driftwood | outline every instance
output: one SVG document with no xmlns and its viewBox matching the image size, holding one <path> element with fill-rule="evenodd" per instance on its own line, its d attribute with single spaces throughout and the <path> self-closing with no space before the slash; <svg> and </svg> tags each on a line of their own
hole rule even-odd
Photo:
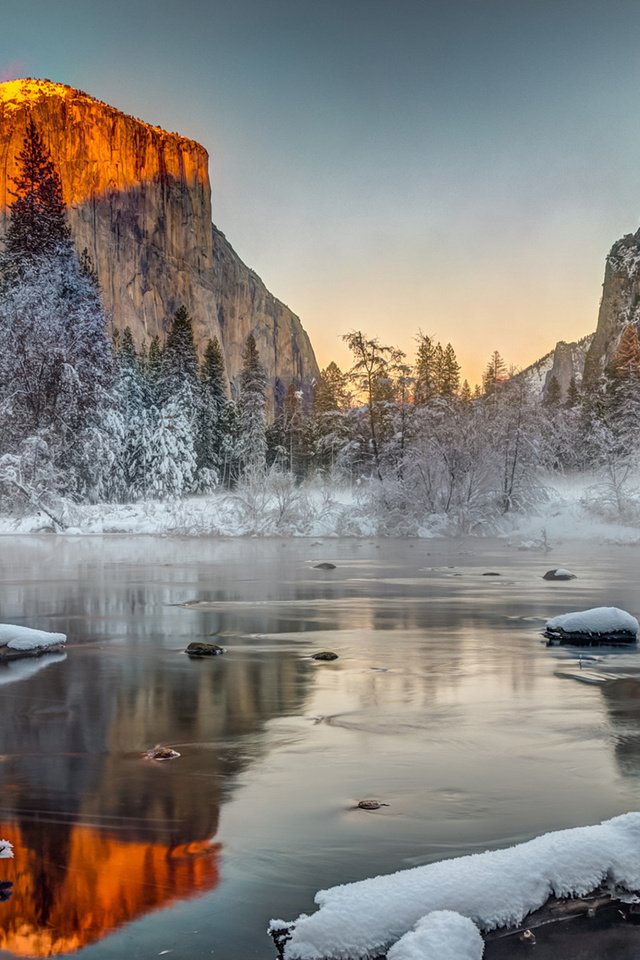
<svg viewBox="0 0 640 960">
<path fill-rule="evenodd" d="M 511 941 L 534 945 L 536 941 L 535 931 L 544 928 L 553 929 L 571 920 L 590 919 L 608 921 L 612 924 L 640 923 L 640 900 L 634 903 L 629 896 L 623 900 L 601 888 L 584 897 L 561 899 L 552 897 L 540 908 L 525 917 L 522 923 L 514 927 L 502 928 L 486 932 L 481 931 L 487 946 L 486 957 L 490 958 L 499 944 Z M 278 960 L 283 960 L 285 946 L 290 938 L 295 924 L 270 931 L 275 946 Z M 603 960 L 598 952 L 597 931 L 594 931 L 593 960 Z M 384 960 L 386 955 L 382 954 L 370 960 Z"/>
</svg>

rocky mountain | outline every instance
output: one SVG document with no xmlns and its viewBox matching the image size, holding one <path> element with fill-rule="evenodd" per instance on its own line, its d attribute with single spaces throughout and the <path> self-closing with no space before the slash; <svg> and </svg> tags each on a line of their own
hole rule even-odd
<svg viewBox="0 0 640 960">
<path fill-rule="evenodd" d="M 258 276 L 243 263 L 224 236 L 212 223 L 207 151 L 196 142 L 142 122 L 75 89 L 49 81 L 28 79 L 0 83 L 0 236 L 6 227 L 12 179 L 17 173 L 27 117 L 32 116 L 60 174 L 71 227 L 78 251 L 87 249 L 97 269 L 106 308 L 116 328 L 131 327 L 137 342 L 164 335 L 174 311 L 184 303 L 193 319 L 195 337 L 201 348 L 210 336 L 218 336 L 223 347 L 231 386 L 239 372 L 243 343 L 253 333 L 272 384 L 274 399 L 292 384 L 308 391 L 319 370 L 311 344 L 297 316 L 268 291 Z"/>
<path fill-rule="evenodd" d="M 602 371 L 611 358 L 624 328 L 629 322 L 640 322 L 640 229 L 634 234 L 626 235 L 612 246 L 606 260 L 603 290 L 596 330 L 586 358 L 584 377 L 587 385 L 597 380 Z"/>
<path fill-rule="evenodd" d="M 561 397 L 565 399 L 571 379 L 574 378 L 579 385 L 582 381 L 586 358 L 592 342 L 594 335 L 589 335 L 576 342 L 559 341 L 554 349 L 533 364 L 521 371 L 518 375 L 524 379 L 538 392 L 544 397 L 553 377 L 555 377 L 561 389 Z"/>
</svg>

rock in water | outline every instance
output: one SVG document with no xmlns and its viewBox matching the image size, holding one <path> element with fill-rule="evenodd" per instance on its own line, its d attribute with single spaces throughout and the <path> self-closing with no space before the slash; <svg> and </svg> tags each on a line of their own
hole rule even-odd
<svg viewBox="0 0 640 960">
<path fill-rule="evenodd" d="M 322 562 L 314 565 L 314 569 L 329 570 L 336 569 L 336 565 L 332 563 L 328 562 Z"/>
<path fill-rule="evenodd" d="M 492 577 L 502 576 L 499 572 L 495 572 L 491 571 L 489 572 L 485 572 L 481 575 L 483 576 Z"/>
<path fill-rule="evenodd" d="M 163 761 L 175 759 L 181 756 L 179 752 L 170 747 L 164 747 L 160 745 L 156 745 L 155 747 L 147 751 L 143 754 L 144 758 L 159 761 Z"/>
<path fill-rule="evenodd" d="M 359 809 L 368 810 L 376 810 L 384 806 L 389 806 L 389 804 L 372 799 L 366 799 L 358 801 L 357 806 Z"/>
<path fill-rule="evenodd" d="M 321 651 L 312 655 L 312 659 L 320 661 L 333 661 L 338 659 L 338 655 L 334 652 L 330 651 Z"/>
<path fill-rule="evenodd" d="M 558 616 L 547 621 L 543 633 L 551 642 L 564 643 L 573 645 L 618 644 L 636 644 L 639 627 L 637 619 L 627 612 L 614 607 L 600 607 Z"/>
<path fill-rule="evenodd" d="M 190 657 L 209 657 L 221 655 L 226 652 L 225 648 L 217 644 L 200 641 L 194 641 L 189 644 L 185 651 Z"/>
<path fill-rule="evenodd" d="M 233 381 L 241 369 L 243 348 L 248 334 L 254 332 L 270 382 L 266 401 L 272 411 L 277 382 L 286 388 L 292 383 L 309 394 L 319 370 L 310 341 L 297 316 L 267 290 L 260 278 L 241 261 L 222 232 L 213 226 L 207 150 L 196 142 L 131 117 L 81 91 L 45 80 L 25 79 L 0 83 L 0 237 L 4 234 L 11 195 L 28 118 L 33 119 L 60 174 L 71 229 L 78 252 L 86 248 L 96 268 L 106 311 L 120 331 L 129 325 L 137 344 L 165 334 L 167 318 L 183 303 L 192 317 L 195 342 L 201 350 L 209 338 L 217 337 L 222 345 L 228 376 Z"/>
<path fill-rule="evenodd" d="M 558 568 L 547 571 L 542 578 L 548 581 L 565 581 L 575 579 L 576 575 L 573 574 L 568 570 L 564 568 Z"/>
</svg>

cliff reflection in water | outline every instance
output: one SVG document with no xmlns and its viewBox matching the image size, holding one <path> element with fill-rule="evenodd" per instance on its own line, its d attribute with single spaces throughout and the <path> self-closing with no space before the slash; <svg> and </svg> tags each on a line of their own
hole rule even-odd
<svg viewBox="0 0 640 960">
<path fill-rule="evenodd" d="M 299 710 L 304 696 L 304 670 L 300 659 L 275 652 L 194 662 L 179 653 L 181 629 L 194 630 L 193 613 L 164 607 L 161 591 L 151 588 L 140 604 L 140 585 L 121 583 L 109 601 L 100 578 L 94 583 L 70 583 L 66 596 L 63 582 L 42 587 L 40 601 L 68 617 L 70 639 L 96 631 L 96 617 L 106 619 L 101 639 L 115 641 L 71 647 L 66 659 L 52 663 L 25 681 L 3 684 L 3 721 L 0 731 L 0 835 L 15 843 L 15 860 L 0 862 L 0 879 L 14 882 L 12 897 L 0 906 L 0 947 L 16 955 L 44 957 L 74 951 L 152 910 L 213 890 L 219 881 L 219 848 L 215 841 L 221 804 L 232 788 L 236 776 L 265 749 L 261 732 L 269 719 Z M 178 746 L 182 758 L 168 764 L 142 760 L 141 753 L 158 741 Z M 20 586 L 13 597 L 25 601 L 25 620 L 29 603 Z"/>
</svg>

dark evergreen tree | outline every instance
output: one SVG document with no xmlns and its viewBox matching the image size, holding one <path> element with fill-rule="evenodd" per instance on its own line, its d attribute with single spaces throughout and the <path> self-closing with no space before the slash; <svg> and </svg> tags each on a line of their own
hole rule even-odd
<svg viewBox="0 0 640 960">
<path fill-rule="evenodd" d="M 570 409 L 578 406 L 581 401 L 581 394 L 580 389 L 577 384 L 575 376 L 572 376 L 568 387 L 566 400 L 565 403 L 566 408 Z"/>
<path fill-rule="evenodd" d="M 209 340 L 206 346 L 200 372 L 200 385 L 195 449 L 196 451 L 199 489 L 207 491 L 220 482 L 225 461 L 229 459 L 231 439 L 228 411 L 229 403 L 226 393 L 225 363 L 219 340 L 215 338 Z"/>
<path fill-rule="evenodd" d="M 198 360 L 193 334 L 192 321 L 185 307 L 181 306 L 176 312 L 167 336 L 162 355 L 161 376 L 162 388 L 165 398 L 172 395 L 188 386 L 195 397 L 198 375 Z"/>
<path fill-rule="evenodd" d="M 556 376 L 552 375 L 546 387 L 544 397 L 545 406 L 550 410 L 557 411 L 560 405 L 562 397 L 562 390 L 559 382 Z"/>
<path fill-rule="evenodd" d="M 436 352 L 437 347 L 432 338 L 420 332 L 418 339 L 418 347 L 415 368 L 415 379 L 414 396 L 416 404 L 421 405 L 428 403 L 437 393 Z"/>
<path fill-rule="evenodd" d="M 65 252 L 70 255 L 74 252 L 67 220 L 60 177 L 46 148 L 32 118 L 28 119 L 22 150 L 18 157 L 20 164 L 20 172 L 14 183 L 13 197 L 2 262 L 5 272 L 17 269 L 36 258 L 53 256 Z"/>
<path fill-rule="evenodd" d="M 505 363 L 503 359 L 498 351 L 494 351 L 488 363 L 483 376 L 483 391 L 485 396 L 490 396 L 503 384 L 509 379 Z"/>
<path fill-rule="evenodd" d="M 267 440 L 266 435 L 266 399 L 267 375 L 259 356 L 254 335 L 250 334 L 247 339 L 243 353 L 243 364 L 240 377 L 240 392 L 238 408 L 238 430 L 237 453 L 240 469 L 245 477 L 254 478 L 264 470 L 266 463 Z"/>
<path fill-rule="evenodd" d="M 454 349 L 448 342 L 442 354 L 442 357 L 439 379 L 439 389 L 440 395 L 447 398 L 451 398 L 457 394 L 460 384 L 460 366 L 457 360 Z"/>
</svg>

